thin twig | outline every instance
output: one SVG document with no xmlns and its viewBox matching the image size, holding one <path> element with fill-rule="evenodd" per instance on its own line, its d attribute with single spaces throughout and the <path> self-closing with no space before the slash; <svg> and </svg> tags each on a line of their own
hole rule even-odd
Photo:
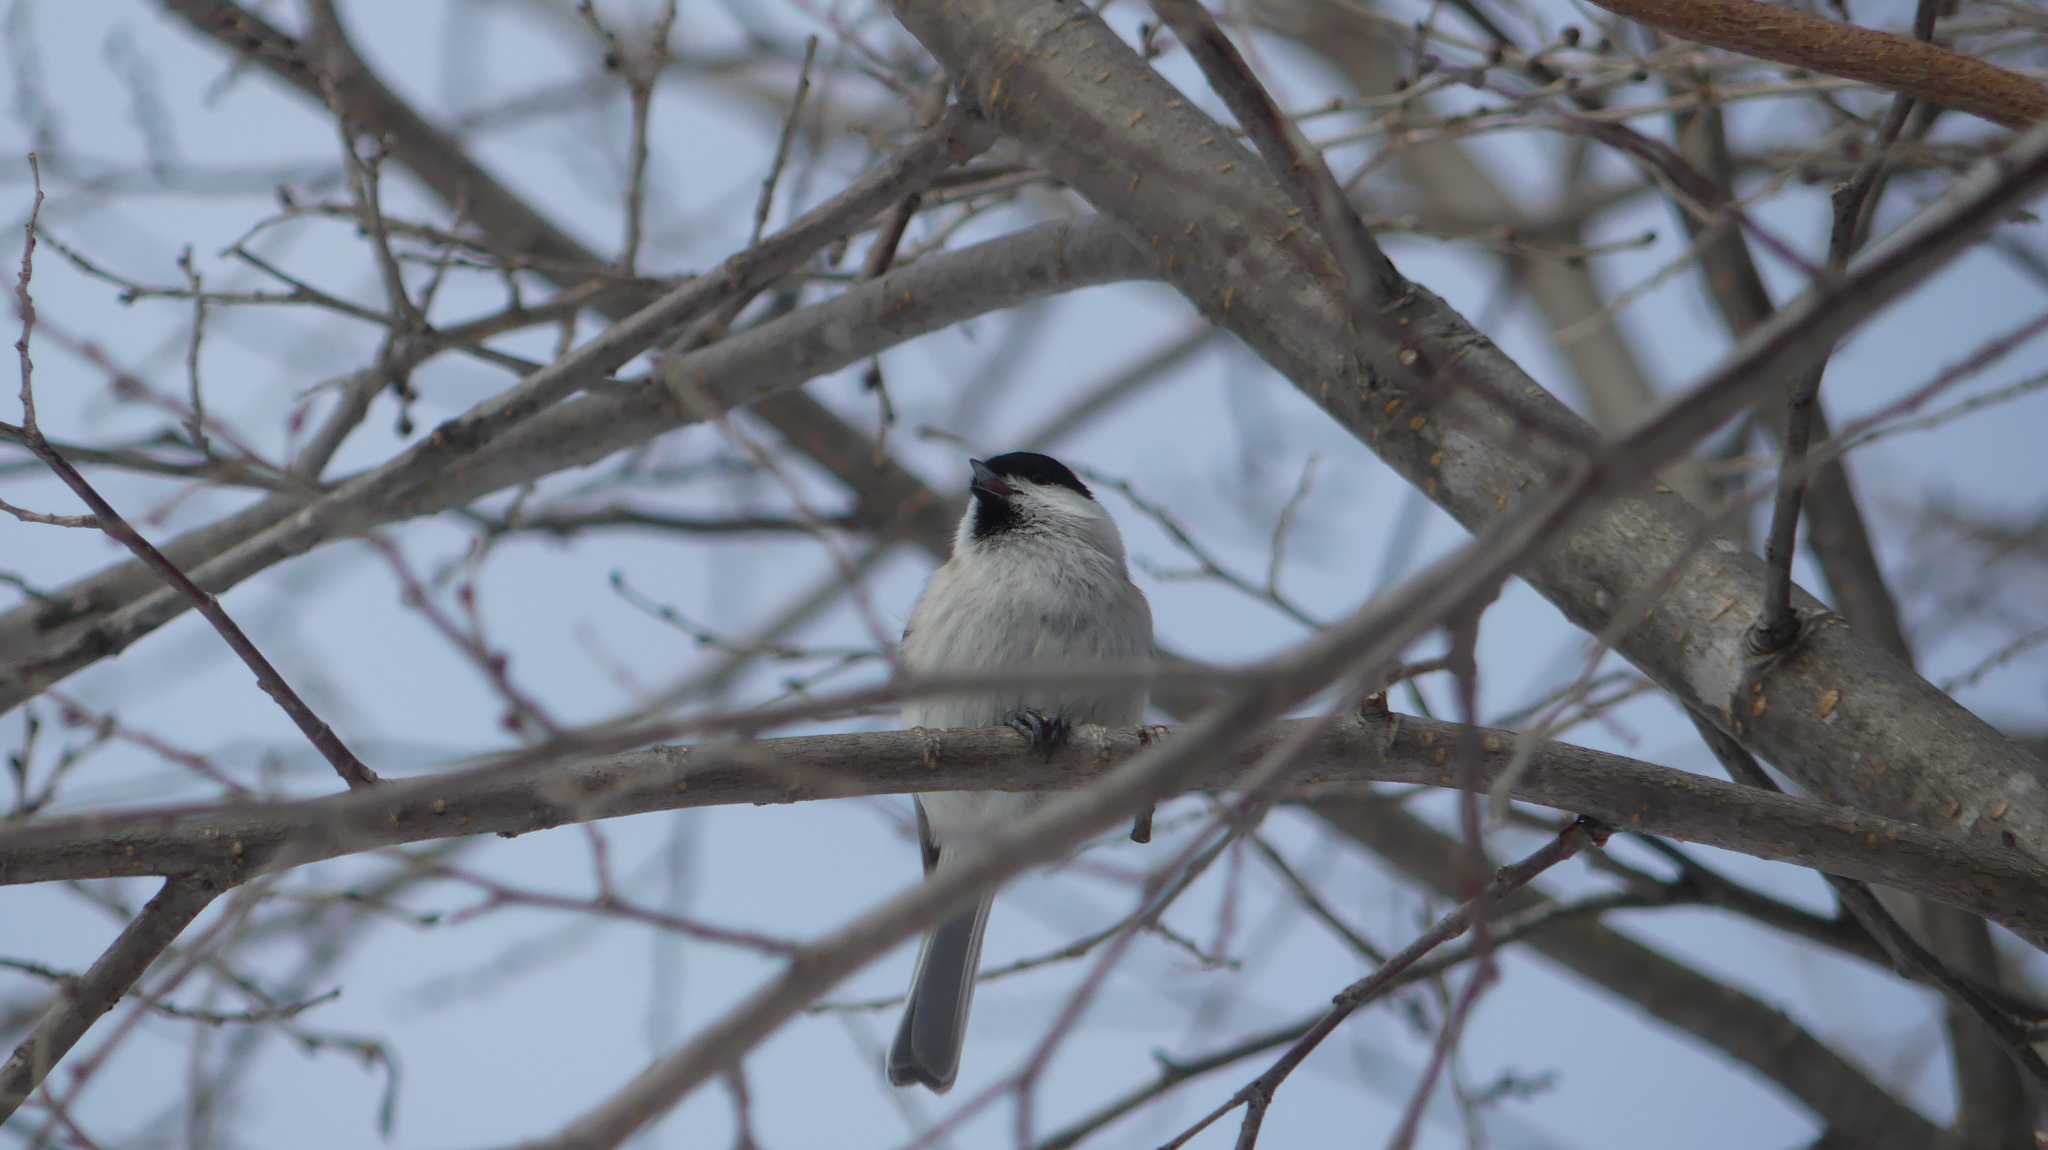
<svg viewBox="0 0 2048 1150">
<path fill-rule="evenodd" d="M 464 582 L 457 592 L 473 622 L 467 630 L 457 625 L 433 600 L 427 588 L 411 570 L 399 546 L 374 531 L 362 537 L 389 565 L 400 584 L 402 604 L 419 612 L 437 632 L 476 666 L 508 705 L 502 724 L 511 731 L 520 732 L 529 721 L 545 735 L 556 736 L 563 730 L 537 699 L 517 686 L 510 674 L 510 656 L 492 649 L 475 624 L 475 582 Z"/>
<path fill-rule="evenodd" d="M 43 441 L 39 432 L 31 432 L 28 445 L 93 512 L 103 530 L 121 543 L 188 599 L 257 678 L 258 685 L 273 699 L 352 790 L 377 783 L 379 777 L 353 753 L 327 723 L 311 709 L 226 612 L 217 598 L 195 585 L 180 569 L 131 526 L 74 468 Z"/>
<path fill-rule="evenodd" d="M 787 161 L 791 146 L 811 84 L 811 74 L 819 41 L 815 34 L 807 37 L 796 89 L 781 131 L 769 170 L 764 176 L 755 209 L 749 247 L 760 244 L 769 217 L 776 188 Z"/>
<path fill-rule="evenodd" d="M 1809 369 L 1794 377 L 1788 390 L 1787 413 L 1774 508 L 1766 543 L 1766 572 L 1761 609 L 1748 641 L 1757 654 L 1771 654 L 1783 650 L 1797 638 L 1800 624 L 1792 606 L 1792 566 L 1795 554 L 1797 525 L 1808 481 L 1805 458 L 1815 424 L 1818 394 L 1828 364 L 1825 355 Z M 1827 276 L 1840 276 L 1863 241 L 1869 218 L 1883 192 L 1888 151 L 1913 112 L 1916 97 L 1902 91 L 1891 102 L 1868 157 L 1849 180 L 1833 189 L 1833 215 L 1826 269 Z M 1940 6 L 1935 0 L 1921 0 L 1916 13 L 1915 34 L 1923 41 L 1931 38 Z"/>
<path fill-rule="evenodd" d="M 452 926 L 508 905 L 584 913 L 635 922 L 702 941 L 743 948 L 768 955 L 789 956 L 799 949 L 795 943 L 752 931 L 719 926 L 623 901 L 608 889 L 608 882 L 600 882 L 597 897 L 581 899 L 515 887 L 472 870 L 450 864 L 435 864 L 431 869 L 432 876 L 473 886 L 484 893 L 486 901 L 456 912 L 443 920 Z"/>
<path fill-rule="evenodd" d="M 165 1017 L 219 1026 L 223 1025 L 268 1023 L 293 1018 L 311 1008 L 333 1001 L 341 995 L 341 988 L 336 987 L 320 994 L 287 1002 L 236 1011 L 220 1011 L 184 1006 L 146 991 L 135 991 L 137 999 L 154 1012 Z M 66 994 L 75 994 L 84 976 L 38 962 L 0 956 L 0 967 L 59 985 Z"/>
<path fill-rule="evenodd" d="M 1359 934 L 1329 907 L 1308 882 L 1301 877 L 1264 835 L 1252 835 L 1251 840 L 1254 847 L 1308 910 L 1366 960 L 1379 965 L 1387 960 L 1386 953 Z"/>
<path fill-rule="evenodd" d="M 882 221 L 863 262 L 858 278 L 863 281 L 875 280 L 886 274 L 895 265 L 899 247 L 910 223 L 922 207 L 925 198 L 923 190 L 912 190 L 894 205 Z M 896 410 L 889 391 L 880 356 L 873 356 L 862 378 L 862 387 L 876 397 L 878 421 L 873 453 L 877 460 L 887 457 L 888 438 L 897 421 Z M 945 112 L 950 86 L 942 74 L 934 77 L 920 97 L 917 115 L 921 129 L 928 129 Z"/>
<path fill-rule="evenodd" d="M 1185 1084 L 1225 1066 L 1301 1039 L 1321 1017 L 1321 1013 L 1246 1037 L 1211 1053 L 1182 1059 L 1154 1053 L 1159 1068 L 1154 1080 L 1108 1103 L 1038 1143 L 1034 1150 L 1071 1150 L 1095 1132 Z M 1543 905 L 1531 911 L 1500 918 L 1496 945 L 1507 945 L 1560 925 L 1616 910 L 1685 904 L 1683 899 L 1668 900 L 1632 893 L 1594 895 L 1579 901 Z M 1468 944 L 1425 957 L 1381 988 L 1376 997 L 1440 975 L 1476 957 L 1475 947 Z"/>
<path fill-rule="evenodd" d="M 1410 1150 L 1417 1135 L 1429 1100 L 1448 1060 L 1479 997 L 1499 976 L 1492 957 L 1495 948 L 1490 938 L 1475 938 L 1473 948 L 1480 959 L 1462 989 L 1451 1002 L 1423 1073 L 1413 1090 L 1394 1133 L 1388 1143 L 1389 1150 Z"/>
<path fill-rule="evenodd" d="M 68 515 L 38 512 L 0 500 L 0 512 L 27 523 L 73 528 L 97 529 L 100 523 L 93 515 Z"/>
<path fill-rule="evenodd" d="M 15 345 L 18 354 L 21 382 L 19 396 L 23 412 L 22 433 L 34 435 L 41 441 L 32 387 L 33 365 L 30 347 L 37 316 L 30 288 L 33 272 L 33 258 L 37 243 L 38 221 L 45 197 L 40 178 L 39 156 L 32 151 L 27 157 L 34 189 L 30 214 L 25 226 L 24 246 L 17 277 L 16 298 L 21 322 L 20 335 Z"/>
<path fill-rule="evenodd" d="M 358 125 L 352 121 L 342 91 L 345 84 L 349 52 L 333 0 L 316 0 L 309 6 L 313 43 L 319 46 L 323 64 L 318 78 L 328 105 L 334 112 L 344 156 L 344 168 L 361 229 L 369 236 L 390 306 L 395 330 L 411 333 L 426 329 L 426 320 L 410 297 L 405 284 L 402 269 L 393 251 L 382 211 L 380 182 L 384 145 L 374 132 L 364 133 L 372 136 L 375 150 L 367 161 L 358 150 Z M 237 242 L 230 249 L 248 259 L 245 246 Z"/>
<path fill-rule="evenodd" d="M 179 255 L 179 266 L 186 276 L 193 292 L 194 314 L 192 334 L 188 345 L 187 366 L 190 412 L 186 424 L 188 434 L 201 455 L 210 459 L 212 452 L 205 428 L 207 420 L 201 380 L 201 352 L 207 317 L 207 302 L 204 292 L 204 282 L 193 261 L 192 249 L 188 244 Z"/>
<path fill-rule="evenodd" d="M 1587 845 L 1600 845 L 1608 835 L 1606 826 L 1582 816 L 1571 823 L 1549 843 L 1518 862 L 1500 869 L 1482 892 L 1445 916 L 1368 976 L 1348 986 L 1334 997 L 1332 1007 L 1307 1030 L 1274 1065 L 1161 1149 L 1176 1150 L 1229 1111 L 1244 1105 L 1246 1114 L 1237 1144 L 1241 1149 L 1252 1145 L 1276 1090 L 1302 1061 L 1361 1005 L 1377 996 L 1437 947 L 1466 933 L 1477 914 L 1485 913 L 1551 867 L 1572 857 Z"/>
<path fill-rule="evenodd" d="M 1269 545 L 1269 556 L 1265 584 L 1268 593 L 1276 598 L 1280 595 L 1279 586 L 1290 537 L 1300 511 L 1310 492 L 1319 460 L 1318 456 L 1311 454 L 1305 461 L 1295 489 L 1277 516 L 1273 533 Z"/>
<path fill-rule="evenodd" d="M 629 277 L 636 273 L 643 240 L 647 169 L 649 158 L 648 144 L 654 88 L 666 67 L 670 51 L 670 40 L 678 14 L 678 0 L 666 0 L 650 34 L 651 47 L 646 58 L 621 66 L 627 71 L 631 114 L 631 147 L 630 170 L 625 209 L 625 234 L 620 269 Z M 595 23 L 594 9 L 586 2 L 582 7 Z M 761 235 L 758 225 L 752 239 L 757 243 Z M 618 52 L 614 41 L 612 55 Z"/>
</svg>

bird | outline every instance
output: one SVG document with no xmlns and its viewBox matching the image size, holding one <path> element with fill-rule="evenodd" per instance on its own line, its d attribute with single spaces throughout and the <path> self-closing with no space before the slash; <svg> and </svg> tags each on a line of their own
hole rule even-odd
<svg viewBox="0 0 2048 1150">
<path fill-rule="evenodd" d="M 1153 623 L 1148 601 L 1129 576 L 1124 544 L 1112 517 L 1070 468 L 1043 453 L 1016 452 L 970 461 L 969 497 L 947 560 L 934 572 L 912 610 L 900 648 L 903 666 L 914 673 L 968 672 L 1144 660 L 1153 654 Z M 924 937 L 901 1022 L 888 1055 L 887 1075 L 894 1086 L 920 1085 L 944 1094 L 956 1078 L 993 891 L 949 913 Z M 1145 716 L 1150 687 L 1137 679 L 1129 683 L 1053 684 L 913 700 L 901 714 L 908 728 L 971 728 L 1009 724 L 1045 755 L 1058 748 L 1076 724 L 1137 725 Z M 1007 792 L 942 792 L 914 796 L 925 875 L 974 857 L 987 833 L 1029 813 L 1041 796 Z"/>
</svg>

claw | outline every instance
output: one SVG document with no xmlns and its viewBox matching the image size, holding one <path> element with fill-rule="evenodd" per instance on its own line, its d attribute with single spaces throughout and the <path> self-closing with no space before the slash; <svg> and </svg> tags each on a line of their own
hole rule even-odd
<svg viewBox="0 0 2048 1150">
<path fill-rule="evenodd" d="M 1012 714 L 1006 721 L 1008 725 L 1017 730 L 1029 740 L 1034 750 L 1049 758 L 1069 736 L 1071 728 L 1067 720 L 1059 716 L 1048 716 L 1033 708 L 1024 708 Z"/>
</svg>

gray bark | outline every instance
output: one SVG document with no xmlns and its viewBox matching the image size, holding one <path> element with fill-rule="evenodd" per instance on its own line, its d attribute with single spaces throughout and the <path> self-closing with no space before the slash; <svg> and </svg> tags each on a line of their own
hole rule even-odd
<svg viewBox="0 0 2048 1150">
<path fill-rule="evenodd" d="M 569 823 L 661 810 L 952 790 L 1072 790 L 1096 783 L 1157 738 L 1151 731 L 1088 729 L 1043 765 L 1019 762 L 1023 741 L 1009 728 L 835 734 L 693 747 L 660 747 L 608 756 L 516 766 L 485 766 L 457 773 L 385 782 L 364 791 L 300 801 L 77 816 L 39 821 L 0 839 L 0 884 L 141 875 L 199 875 L 230 884 L 260 873 L 392 845 L 484 833 L 524 833 Z M 2017 854 L 1840 806 L 1736 785 L 1562 743 L 1538 743 L 1510 794 L 1524 801 L 1599 818 L 1620 828 L 1662 835 L 1909 889 L 1993 918 L 2038 943 L 2048 939 L 2048 870 Z M 1291 794 L 1344 796 L 1344 788 L 1366 781 L 1453 786 L 1451 759 L 1464 727 L 1416 717 L 1367 715 L 1337 724 L 1311 741 L 1288 785 Z M 1272 723 L 1232 754 L 1200 758 L 1175 778 L 1177 790 L 1230 789 L 1251 765 L 1317 720 Z M 1479 736 L 1482 787 L 1500 777 L 1514 753 L 1515 733 L 1487 730 Z"/>
</svg>

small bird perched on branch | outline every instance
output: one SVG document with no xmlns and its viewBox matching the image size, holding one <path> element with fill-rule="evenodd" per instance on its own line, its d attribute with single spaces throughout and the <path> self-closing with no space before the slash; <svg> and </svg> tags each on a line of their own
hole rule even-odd
<svg viewBox="0 0 2048 1150">
<path fill-rule="evenodd" d="M 933 575 L 912 612 L 900 651 L 910 671 L 999 672 L 1006 669 L 1141 660 L 1152 655 L 1152 619 L 1146 598 L 1129 578 L 1123 544 L 1113 519 L 1069 468 L 1043 454 L 1019 452 L 971 462 L 970 500 L 959 525 L 951 556 Z M 955 1080 L 993 892 L 948 914 L 924 939 L 902 1020 L 888 1056 L 888 1075 L 894 1085 L 921 1084 L 942 1094 Z M 1077 723 L 1138 724 L 1144 717 L 1149 687 L 1136 681 L 1130 685 L 1052 686 L 915 700 L 902 713 L 907 726 L 949 729 L 1011 724 L 1048 755 Z M 987 829 L 1012 821 L 1031 809 L 1039 796 L 998 792 L 950 792 L 915 796 L 925 873 L 972 857 Z"/>
</svg>

